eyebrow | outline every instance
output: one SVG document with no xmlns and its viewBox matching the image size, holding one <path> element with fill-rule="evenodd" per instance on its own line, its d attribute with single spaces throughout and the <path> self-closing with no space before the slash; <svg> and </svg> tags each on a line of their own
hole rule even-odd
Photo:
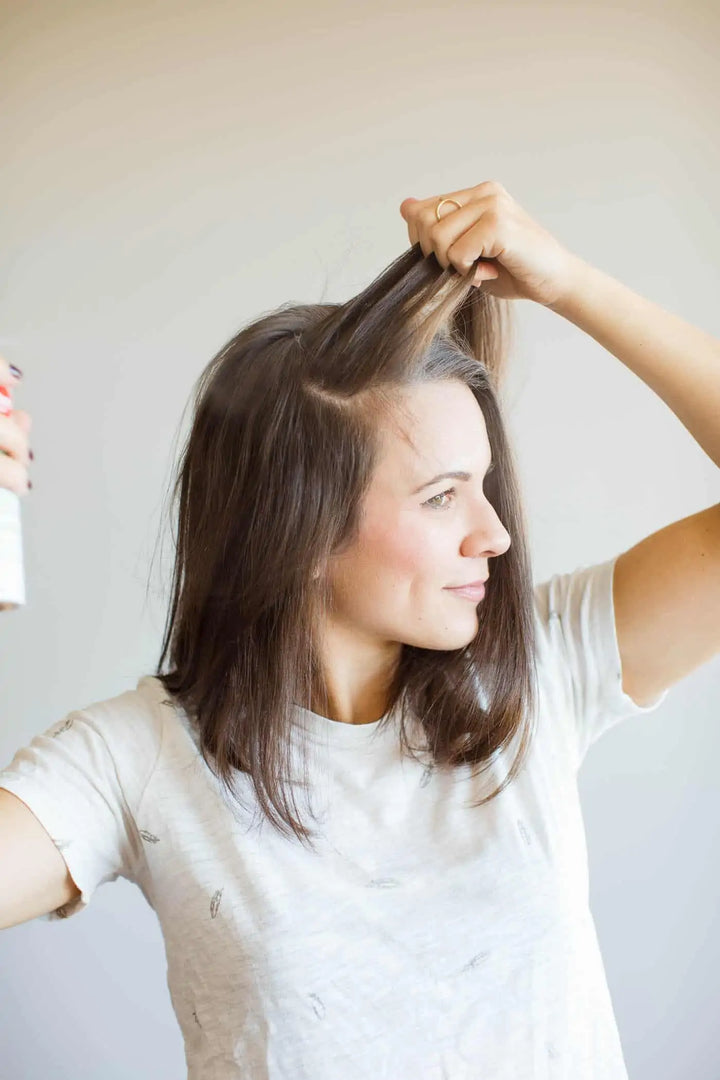
<svg viewBox="0 0 720 1080">
<path fill-rule="evenodd" d="M 463 471 L 451 471 L 439 474 L 421 485 L 411 493 L 416 494 L 424 489 L 437 483 L 442 480 L 450 478 L 465 481 L 469 481 L 473 474 Z M 489 474 L 495 467 L 495 463 L 492 459 L 485 475 Z"/>
</svg>

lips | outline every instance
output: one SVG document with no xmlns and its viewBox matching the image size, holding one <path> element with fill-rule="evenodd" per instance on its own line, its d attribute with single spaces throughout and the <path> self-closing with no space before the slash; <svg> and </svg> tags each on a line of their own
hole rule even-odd
<svg viewBox="0 0 720 1080">
<path fill-rule="evenodd" d="M 482 579 L 467 585 L 456 587 L 448 587 L 446 590 L 452 592 L 459 597 L 470 599 L 476 603 L 484 598 L 485 592 L 485 581 L 488 579 Z"/>
</svg>

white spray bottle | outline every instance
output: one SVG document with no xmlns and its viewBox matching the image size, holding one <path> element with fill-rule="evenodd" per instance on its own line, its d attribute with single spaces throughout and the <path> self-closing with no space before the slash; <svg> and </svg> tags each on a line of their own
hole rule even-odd
<svg viewBox="0 0 720 1080">
<path fill-rule="evenodd" d="M 26 604 L 20 505 L 20 497 L 14 492 L 0 485 L 0 607 L 15 608 Z M 0 415 L 12 415 L 12 396 L 7 388 L 0 384 Z"/>
</svg>

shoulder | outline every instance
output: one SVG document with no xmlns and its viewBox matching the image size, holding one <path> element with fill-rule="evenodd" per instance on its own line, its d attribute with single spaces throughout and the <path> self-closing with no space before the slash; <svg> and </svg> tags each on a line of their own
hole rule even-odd
<svg viewBox="0 0 720 1080">
<path fill-rule="evenodd" d="M 616 655 L 612 594 L 613 575 L 616 556 L 601 562 L 581 565 L 570 571 L 555 573 L 534 586 L 535 643 L 537 663 L 542 683 L 562 686 L 575 698 L 576 684 L 586 684 L 592 678 L 612 680 L 615 674 Z"/>
<path fill-rule="evenodd" d="M 616 555 L 605 561 L 593 564 L 584 564 L 568 572 L 557 572 L 534 586 L 534 608 L 536 628 L 542 641 L 546 643 L 564 629 L 568 631 L 583 623 L 590 621 L 592 617 L 606 617 L 611 614 L 610 604 L 613 574 Z"/>
<path fill-rule="evenodd" d="M 160 741 L 169 703 L 163 687 L 159 680 L 152 676 L 143 676 L 138 681 L 137 686 L 111 697 L 89 703 L 69 713 L 65 723 L 72 719 L 92 727 L 110 745 L 120 746 L 127 741 L 140 739 L 144 749 Z"/>
<path fill-rule="evenodd" d="M 108 698 L 92 702 L 70 712 L 46 732 L 51 739 L 78 760 L 96 755 L 110 763 L 131 805 L 139 799 L 154 771 L 161 754 L 168 716 L 173 714 L 162 683 L 154 676 L 142 676 L 134 688 Z"/>
</svg>

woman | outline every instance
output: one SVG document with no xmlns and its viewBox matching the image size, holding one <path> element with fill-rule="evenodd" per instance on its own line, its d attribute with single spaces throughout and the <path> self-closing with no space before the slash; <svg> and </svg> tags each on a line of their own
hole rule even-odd
<svg viewBox="0 0 720 1080">
<path fill-rule="evenodd" d="M 179 467 L 177 555 L 170 608 L 158 670 L 126 693 L 73 712 L 19 751 L 0 777 L 0 861 L 12 886 L 0 899 L 0 926 L 81 912 L 99 884 L 123 876 L 137 884 L 158 916 L 166 944 L 169 990 L 182 1029 L 190 1078 L 535 1078 L 614 1080 L 627 1076 L 588 902 L 587 861 L 576 774 L 590 744 L 620 718 L 656 710 L 671 685 L 720 649 L 714 612 L 720 607 L 720 517 L 715 507 L 668 527 L 618 557 L 533 585 L 519 488 L 497 396 L 507 352 L 507 301 L 523 298 L 541 303 L 586 329 L 663 397 L 716 462 L 720 464 L 720 350 L 717 342 L 584 263 L 527 216 L 501 185 L 492 182 L 401 205 L 412 246 L 358 296 L 340 305 L 283 306 L 243 329 L 212 361 L 198 382 L 193 424 Z M 0 425 L 8 462 L 0 481 L 23 492 L 27 473 L 27 424 Z"/>
</svg>

